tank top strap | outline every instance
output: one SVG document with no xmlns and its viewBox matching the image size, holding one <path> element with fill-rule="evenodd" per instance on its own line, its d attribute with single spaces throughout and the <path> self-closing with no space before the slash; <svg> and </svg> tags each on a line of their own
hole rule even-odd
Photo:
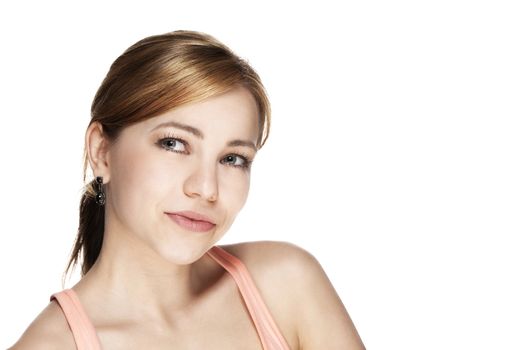
<svg viewBox="0 0 525 350">
<path fill-rule="evenodd" d="M 65 316 L 73 335 L 78 350 L 100 350 L 101 346 L 94 327 L 90 321 L 82 305 L 75 292 L 69 288 L 62 291 L 55 293 L 50 296 L 50 301 L 56 298 Z"/>
<path fill-rule="evenodd" d="M 290 350 L 285 339 L 279 330 L 250 275 L 250 274 L 243 262 L 239 259 L 218 246 L 213 246 L 207 253 L 230 273 L 237 285 L 255 325 L 263 346 L 264 350 Z"/>
</svg>

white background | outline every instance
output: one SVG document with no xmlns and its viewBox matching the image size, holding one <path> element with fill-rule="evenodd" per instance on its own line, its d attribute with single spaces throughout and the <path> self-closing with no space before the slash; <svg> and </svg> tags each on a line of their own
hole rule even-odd
<svg viewBox="0 0 525 350">
<path fill-rule="evenodd" d="M 249 61 L 261 75 L 274 106 L 270 137 L 253 164 L 250 198 L 221 243 L 260 240 L 290 241 L 310 251 L 321 263 L 346 306 L 368 349 L 525 349 L 524 216 L 525 202 L 525 100 L 525 13 L 518 1 L 402 1 L 317 2 L 194 2 L 86 2 L 82 4 L 32 1 L 0 6 L 0 157 L 1 167 L 0 270 L 2 281 L 0 304 L 0 349 L 12 345 L 48 302 L 50 294 L 62 290 L 61 279 L 76 232 L 81 186 L 82 152 L 91 101 L 109 66 L 125 49 L 143 37 L 179 29 L 199 30 L 213 35 Z M 65 287 L 75 284 L 78 277 L 71 277 Z"/>
</svg>

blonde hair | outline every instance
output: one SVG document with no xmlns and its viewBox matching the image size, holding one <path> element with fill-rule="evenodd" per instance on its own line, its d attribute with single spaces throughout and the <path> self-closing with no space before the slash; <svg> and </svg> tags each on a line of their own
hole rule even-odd
<svg viewBox="0 0 525 350">
<path fill-rule="evenodd" d="M 246 61 L 235 54 L 226 46 L 210 35 L 198 31 L 178 30 L 171 32 L 147 37 L 137 42 L 123 52 L 112 64 L 96 94 L 91 106 L 91 118 L 88 127 L 95 122 L 99 122 L 108 141 L 113 143 L 124 128 L 138 122 L 154 117 L 183 104 L 199 101 L 240 86 L 249 90 L 255 99 L 259 113 L 259 133 L 256 145 L 259 150 L 265 143 L 269 133 L 271 112 L 268 96 L 258 74 Z M 80 204 L 79 229 L 65 273 L 76 265 L 81 254 L 83 255 L 81 277 L 87 273 L 98 257 L 102 245 L 104 229 L 104 208 L 95 203 L 95 179 L 84 186 L 84 191 Z M 86 148 L 84 149 L 83 180 L 85 184 L 88 160 Z"/>
</svg>

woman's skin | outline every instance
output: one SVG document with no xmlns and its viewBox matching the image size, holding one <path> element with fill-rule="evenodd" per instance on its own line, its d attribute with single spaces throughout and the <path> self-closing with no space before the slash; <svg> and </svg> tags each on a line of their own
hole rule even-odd
<svg viewBox="0 0 525 350">
<path fill-rule="evenodd" d="M 89 162 L 95 176 L 103 176 L 106 192 L 104 241 L 99 258 L 86 275 L 73 287 L 96 330 L 104 349 L 262 349 L 257 333 L 234 281 L 226 271 L 205 253 L 223 237 L 244 205 L 248 195 L 250 180 L 249 161 L 254 159 L 257 150 L 245 144 L 256 144 L 258 130 L 256 101 L 247 89 L 241 87 L 200 102 L 181 106 L 161 115 L 125 128 L 115 144 L 110 145 L 105 141 L 98 123 L 90 124 L 85 137 Z M 220 246 L 244 262 L 283 335 L 292 349 L 364 349 L 350 317 L 322 268 L 313 256 L 298 246 L 284 242 L 259 241 Z M 52 301 L 27 329 L 13 349 L 76 349 L 73 337 L 59 306 Z M 217 226 L 208 232 L 198 233 L 182 229 L 165 212 L 195 211 L 213 219 Z M 176 122 L 199 130 L 192 132 L 173 126 L 158 127 L 164 122 Z M 237 145 L 227 146 L 232 140 L 243 140 Z"/>
</svg>

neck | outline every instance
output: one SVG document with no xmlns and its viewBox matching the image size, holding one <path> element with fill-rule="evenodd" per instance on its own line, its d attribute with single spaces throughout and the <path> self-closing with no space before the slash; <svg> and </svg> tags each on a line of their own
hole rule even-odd
<svg viewBox="0 0 525 350">
<path fill-rule="evenodd" d="M 95 310 L 103 299 L 104 310 L 100 309 L 100 314 L 107 314 L 109 310 L 113 315 L 119 315 L 123 320 L 143 322 L 149 320 L 169 323 L 175 315 L 188 312 L 197 301 L 199 296 L 214 278 L 210 274 L 213 267 L 217 267 L 217 263 L 205 254 L 192 264 L 178 265 L 165 259 L 134 235 L 107 225 L 105 229 L 103 243 L 100 254 L 95 263 L 84 277 L 73 288 L 82 295 L 86 303 L 93 305 Z"/>
</svg>

